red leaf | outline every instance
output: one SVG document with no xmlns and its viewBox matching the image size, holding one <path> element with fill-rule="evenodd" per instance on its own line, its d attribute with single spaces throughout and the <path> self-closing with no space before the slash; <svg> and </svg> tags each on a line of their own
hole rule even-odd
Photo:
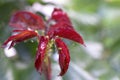
<svg viewBox="0 0 120 80">
<path fill-rule="evenodd" d="M 48 42 L 49 41 L 47 37 L 43 36 L 41 36 L 39 40 L 39 43 L 37 53 L 35 62 L 35 66 L 38 72 L 41 73 L 42 71 L 42 64 L 44 61 L 44 59 L 45 55 Z"/>
<path fill-rule="evenodd" d="M 56 24 L 52 26 L 51 26 L 48 32 L 48 36 L 49 34 L 50 38 L 54 38 L 53 37 L 57 36 L 69 39 L 82 44 L 84 45 L 84 42 L 81 36 L 81 35 L 78 34 L 75 30 L 70 27 L 72 25 L 65 24 L 67 23 L 60 22 Z"/>
<path fill-rule="evenodd" d="M 57 38 L 55 41 L 58 49 L 59 55 L 59 62 L 61 70 L 61 71 L 59 75 L 61 76 L 65 74 L 68 68 L 70 60 L 69 51 L 66 45 L 61 39 Z"/>
<path fill-rule="evenodd" d="M 55 8 L 53 12 L 52 13 L 52 17 L 51 18 L 58 22 L 66 22 L 66 23 L 71 25 L 72 23 L 71 22 L 68 16 L 65 12 L 62 11 L 62 9 Z M 73 26 L 71 26 L 71 27 L 72 27 Z"/>
<path fill-rule="evenodd" d="M 29 29 L 28 28 L 35 30 L 36 29 L 44 29 L 44 25 L 45 27 L 44 22 L 42 18 L 42 17 L 39 16 L 30 12 L 24 11 L 20 11 L 16 13 L 11 17 L 9 25 L 17 29 L 23 29 L 21 30 L 25 29 Z"/>
<path fill-rule="evenodd" d="M 13 45 L 14 46 L 15 43 L 23 41 L 33 37 L 37 36 L 37 33 L 33 31 L 25 30 L 22 31 L 18 34 L 11 36 L 3 43 L 2 47 L 4 48 L 8 43 L 8 42 L 12 41 L 12 42 L 9 47 L 10 49 Z"/>
</svg>

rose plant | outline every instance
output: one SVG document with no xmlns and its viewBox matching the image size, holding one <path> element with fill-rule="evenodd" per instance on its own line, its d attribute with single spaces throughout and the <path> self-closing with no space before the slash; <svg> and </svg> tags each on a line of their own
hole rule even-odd
<svg viewBox="0 0 120 80">
<path fill-rule="evenodd" d="M 61 71 L 59 74 L 59 76 L 63 76 L 66 72 L 69 66 L 70 58 L 69 51 L 65 42 L 61 39 L 64 38 L 74 41 L 83 45 L 84 45 L 84 42 L 80 34 L 77 33 L 73 27 L 69 17 L 68 16 L 63 10 L 58 8 L 54 8 L 53 13 L 52 11 L 51 17 L 47 20 L 43 20 L 43 18 L 39 15 L 26 11 L 19 11 L 14 14 L 11 18 L 9 24 L 13 29 L 12 33 L 16 33 L 11 36 L 4 42 L 2 46 L 3 48 L 7 46 L 8 43 L 10 43 L 9 49 L 15 45 L 15 44 L 28 39 L 35 37 L 38 37 L 36 38 L 38 41 L 38 45 L 37 52 L 35 60 L 35 67 L 37 71 L 41 74 L 44 73 L 44 76 L 45 74 L 47 80 L 51 80 L 51 63 L 50 59 L 51 55 L 51 49 L 54 49 L 51 47 L 55 46 L 57 48 L 59 56 L 59 63 Z M 41 35 L 40 33 L 41 31 Z"/>
</svg>

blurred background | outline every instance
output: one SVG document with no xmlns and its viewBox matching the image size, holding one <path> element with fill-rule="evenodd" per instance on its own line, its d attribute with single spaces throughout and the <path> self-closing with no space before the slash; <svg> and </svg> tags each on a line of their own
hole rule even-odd
<svg viewBox="0 0 120 80">
<path fill-rule="evenodd" d="M 54 54 L 52 57 L 53 61 L 52 62 L 52 80 L 120 80 L 120 33 L 119 35 L 120 29 L 120 0 L 0 0 L 0 46 L 11 34 L 12 29 L 9 27 L 8 23 L 11 16 L 15 11 L 24 10 L 30 11 L 41 15 L 45 18 L 49 18 L 54 7 L 58 7 L 63 9 L 63 10 L 67 12 L 67 13 L 71 19 L 75 29 L 78 32 L 82 35 L 85 41 L 86 47 L 71 41 L 65 40 L 67 44 L 69 47 L 71 59 L 70 65 L 68 70 L 66 74 L 62 77 L 58 77 L 59 71 L 60 71 L 59 66 L 57 60 L 58 55 Z M 0 48 L 0 80 L 44 80 L 43 76 L 40 76 L 38 72 L 36 71 L 34 67 L 34 63 L 36 52 L 37 42 L 33 40 L 27 40 L 29 41 L 22 42 L 14 47 L 10 49 L 9 50 L 5 48 L 5 49 Z"/>
</svg>

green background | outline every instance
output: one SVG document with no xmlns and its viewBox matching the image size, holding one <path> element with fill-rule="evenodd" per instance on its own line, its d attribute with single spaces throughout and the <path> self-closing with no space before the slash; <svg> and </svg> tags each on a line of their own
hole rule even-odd
<svg viewBox="0 0 120 80">
<path fill-rule="evenodd" d="M 69 47 L 71 59 L 71 63 L 70 64 L 69 69 L 66 74 L 62 77 L 58 77 L 59 71 L 59 67 L 57 62 L 53 59 L 52 66 L 52 70 L 53 77 L 52 75 L 52 80 L 104 80 L 120 80 L 120 48 L 120 17 L 120 0 L 67 0 L 67 2 L 63 2 L 64 4 L 57 4 L 53 2 L 50 0 L 52 2 L 48 2 L 37 0 L 0 0 L 0 46 L 11 34 L 12 28 L 8 25 L 10 17 L 14 11 L 25 10 L 29 9 L 26 7 L 30 7 L 37 2 L 38 3 L 44 7 L 48 7 L 49 9 L 49 6 L 59 7 L 66 11 L 69 16 L 71 19 L 75 29 L 78 32 L 82 35 L 85 41 L 86 47 L 84 47 L 81 45 L 72 41 L 69 41 L 65 39 L 65 41 Z M 33 41 L 29 40 L 26 42 L 22 42 L 14 46 L 17 52 L 16 56 L 8 57 L 4 54 L 4 49 L 0 48 L 0 80 L 44 80 L 42 75 L 41 77 L 37 72 L 34 67 L 34 63 L 36 52 L 37 43 L 36 41 L 32 42 Z M 38 14 L 42 14 L 44 18 L 44 15 L 41 9 L 41 12 L 37 12 Z M 60 1 L 62 0 L 58 0 L 58 3 Z"/>
</svg>

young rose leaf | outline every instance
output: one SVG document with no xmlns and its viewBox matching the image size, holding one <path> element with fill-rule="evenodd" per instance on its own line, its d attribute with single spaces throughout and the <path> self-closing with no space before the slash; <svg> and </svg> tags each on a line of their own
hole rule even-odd
<svg viewBox="0 0 120 80">
<path fill-rule="evenodd" d="M 48 32 L 48 34 L 50 37 L 51 38 L 55 37 L 56 36 L 57 36 L 69 39 L 82 44 L 83 46 L 84 44 L 84 42 L 80 34 L 78 34 L 75 30 L 70 27 L 72 26 L 65 23 L 61 22 L 60 22 L 56 24 L 52 26 L 51 26 Z"/>
<path fill-rule="evenodd" d="M 72 25 L 72 24 L 68 16 L 65 12 L 62 11 L 62 9 L 55 8 L 52 13 L 52 15 L 51 19 L 55 20 L 57 22 L 66 22 L 68 24 Z"/>
<path fill-rule="evenodd" d="M 17 29 L 23 29 L 21 30 L 28 29 L 29 28 L 34 30 L 39 29 L 44 29 L 45 25 L 43 20 L 42 17 L 39 16 L 30 12 L 24 11 L 20 11 L 18 12 L 17 12 L 12 16 L 10 20 L 9 25 Z"/>
<path fill-rule="evenodd" d="M 3 44 L 2 47 L 4 48 L 8 43 L 8 42 L 12 41 L 9 47 L 9 48 L 13 47 L 15 43 L 23 41 L 33 37 L 37 36 L 37 33 L 33 31 L 25 30 L 21 31 L 20 32 L 20 33 L 9 37 Z"/>
<path fill-rule="evenodd" d="M 42 64 L 44 61 L 45 56 L 46 52 L 47 45 L 49 40 L 46 36 L 41 36 L 39 40 L 39 43 L 37 53 L 35 62 L 35 66 L 38 72 L 41 73 L 42 71 Z"/>
<path fill-rule="evenodd" d="M 65 74 L 68 68 L 70 60 L 69 51 L 66 45 L 61 39 L 57 38 L 55 41 L 56 43 L 57 49 L 58 47 L 59 57 L 59 63 L 61 70 L 60 74 L 59 75 L 61 76 Z"/>
</svg>

